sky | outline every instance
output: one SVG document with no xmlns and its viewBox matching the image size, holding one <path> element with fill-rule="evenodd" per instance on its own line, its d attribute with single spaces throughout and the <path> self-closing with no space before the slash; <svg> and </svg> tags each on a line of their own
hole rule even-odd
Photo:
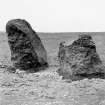
<svg viewBox="0 0 105 105">
<path fill-rule="evenodd" d="M 5 27 L 7 22 L 12 19 L 16 19 L 18 18 L 27 20 L 31 25 L 36 32 L 92 32 L 105 31 L 105 0 L 0 0 L 0 31 L 5 31 Z"/>
</svg>

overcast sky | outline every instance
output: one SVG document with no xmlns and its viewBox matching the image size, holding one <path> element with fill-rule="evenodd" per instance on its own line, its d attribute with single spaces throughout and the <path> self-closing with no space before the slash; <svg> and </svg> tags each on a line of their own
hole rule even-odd
<svg viewBox="0 0 105 105">
<path fill-rule="evenodd" d="M 5 31 L 5 26 L 8 20 L 17 18 L 26 19 L 32 26 L 35 31 L 40 32 L 75 32 L 97 31 L 105 31 L 105 0 L 0 0 L 0 29 L 1 31 Z"/>
</svg>

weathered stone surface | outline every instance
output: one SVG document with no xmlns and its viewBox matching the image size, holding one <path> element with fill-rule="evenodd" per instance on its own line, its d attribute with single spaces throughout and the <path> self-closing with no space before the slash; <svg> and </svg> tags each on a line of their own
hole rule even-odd
<svg viewBox="0 0 105 105">
<path fill-rule="evenodd" d="M 10 47 L 11 53 L 11 59 L 13 62 L 14 67 L 24 70 L 28 70 L 30 69 L 36 71 L 44 67 L 47 67 L 48 66 L 47 59 L 47 53 L 39 37 L 36 33 L 32 28 L 30 24 L 25 20 L 19 19 L 13 19 L 15 20 L 10 20 L 6 25 L 6 31 L 8 35 L 8 42 Z"/>
<path fill-rule="evenodd" d="M 95 43 L 93 41 L 91 36 L 90 35 L 82 34 L 84 35 L 80 35 L 78 39 L 74 41 L 73 42 L 71 45 L 67 45 L 66 42 L 62 42 L 60 43 L 58 57 L 60 65 L 60 69 L 58 70 L 59 74 L 63 76 L 63 77 L 67 79 L 68 78 L 73 79 L 71 80 L 75 80 L 88 77 L 88 78 L 91 77 L 100 77 L 104 78 L 104 65 L 103 67 L 102 62 L 98 54 L 97 53 Z"/>
</svg>

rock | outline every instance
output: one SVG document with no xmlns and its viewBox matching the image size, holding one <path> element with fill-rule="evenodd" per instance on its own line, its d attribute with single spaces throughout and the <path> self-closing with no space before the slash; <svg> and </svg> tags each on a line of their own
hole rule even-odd
<svg viewBox="0 0 105 105">
<path fill-rule="evenodd" d="M 74 41 L 73 42 L 72 44 L 68 45 L 67 46 L 65 42 L 61 42 L 59 47 L 58 58 L 60 66 L 60 69 L 58 71 L 59 74 L 63 76 L 63 78 L 67 79 L 76 80 L 84 78 L 91 78 L 95 77 L 95 78 L 99 77 L 104 78 L 104 72 L 105 74 L 104 65 L 103 67 L 102 62 L 98 54 L 97 53 L 95 43 L 93 41 L 92 37 L 90 35 L 84 34 L 82 35 L 80 35 L 78 39 Z"/>
<path fill-rule="evenodd" d="M 41 41 L 41 40 L 37 34 L 32 28 L 30 24 L 25 20 L 19 19 L 15 19 L 8 21 L 8 23 L 6 25 L 6 31 L 8 35 L 8 42 L 10 47 L 11 53 L 11 59 L 13 63 L 14 67 L 16 67 L 16 69 L 25 70 L 32 70 L 36 71 L 40 69 L 48 67 L 47 57 L 47 53 Z"/>
</svg>

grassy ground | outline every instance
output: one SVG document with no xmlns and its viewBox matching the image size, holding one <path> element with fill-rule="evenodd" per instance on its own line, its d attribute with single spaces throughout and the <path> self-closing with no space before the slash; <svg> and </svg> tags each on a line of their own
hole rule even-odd
<svg viewBox="0 0 105 105">
<path fill-rule="evenodd" d="M 10 53 L 9 46 L 8 46 L 6 34 L 2 33 L 1 32 L 0 39 L 0 105 L 105 105 L 105 80 L 101 79 L 86 79 L 78 81 L 71 82 L 66 80 L 62 80 L 62 77 L 59 76 L 56 72 L 56 71 L 59 67 L 58 68 L 58 63 L 56 60 L 56 58 L 60 41 L 66 40 L 70 40 L 70 41 L 76 38 L 78 33 L 64 33 L 59 35 L 59 34 L 52 34 L 48 33 L 43 34 L 39 33 L 39 34 L 48 53 L 48 59 L 51 66 L 47 69 L 45 71 L 41 71 L 36 73 L 28 73 L 22 72 L 14 74 L 15 73 L 9 73 L 6 69 L 5 67 L 11 65 L 10 58 Z M 105 48 L 104 45 L 105 44 L 104 40 L 105 38 L 104 33 L 92 33 L 94 41 L 96 42 L 97 50 L 100 56 L 104 63 L 105 58 L 104 53 Z"/>
</svg>

